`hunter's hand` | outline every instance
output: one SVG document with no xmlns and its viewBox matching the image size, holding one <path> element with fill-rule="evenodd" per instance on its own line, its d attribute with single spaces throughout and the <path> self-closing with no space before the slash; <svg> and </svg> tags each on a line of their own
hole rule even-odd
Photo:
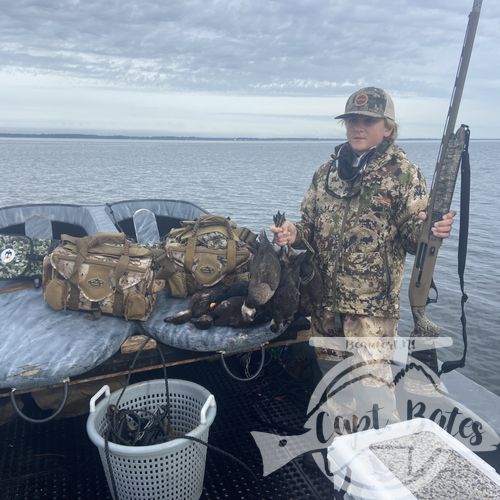
<svg viewBox="0 0 500 500">
<path fill-rule="evenodd" d="M 435 222 L 431 230 L 435 237 L 443 238 L 448 238 L 451 233 L 452 226 L 456 213 L 455 211 L 451 211 L 446 214 L 443 217 L 440 221 Z M 419 218 L 423 221 L 427 219 L 427 214 L 423 211 L 419 213 Z"/>
<path fill-rule="evenodd" d="M 270 230 L 273 232 L 274 236 L 273 242 L 281 246 L 290 245 L 294 243 L 296 239 L 297 234 L 297 230 L 295 226 L 292 222 L 285 220 L 282 225 L 278 227 L 274 225 L 270 226 Z"/>
</svg>

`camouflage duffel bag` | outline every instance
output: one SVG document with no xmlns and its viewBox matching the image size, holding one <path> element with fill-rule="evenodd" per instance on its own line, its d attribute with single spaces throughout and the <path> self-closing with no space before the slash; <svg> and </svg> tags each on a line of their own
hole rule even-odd
<svg viewBox="0 0 500 500">
<path fill-rule="evenodd" d="M 56 310 L 68 309 L 90 311 L 94 319 L 99 319 L 101 312 L 130 320 L 147 320 L 157 299 L 158 293 L 165 287 L 165 281 L 156 277 L 156 259 L 165 251 L 127 242 L 124 233 L 97 233 L 96 235 L 78 238 L 62 234 L 63 243 L 43 260 L 43 286 L 45 300 L 50 307 Z"/>
<path fill-rule="evenodd" d="M 246 228 L 239 227 L 227 217 L 213 215 L 204 215 L 195 221 L 183 221 L 181 228 L 171 230 L 165 242 L 165 248 L 168 261 L 175 263 L 170 273 L 165 276 L 172 296 L 177 297 L 184 297 L 203 287 L 210 287 L 220 282 L 229 285 L 239 281 L 249 281 L 249 262 L 252 254 L 247 244 L 256 240 L 256 235 Z"/>
<path fill-rule="evenodd" d="M 42 274 L 42 263 L 44 258 L 60 241 L 54 240 L 34 238 L 22 235 L 14 235 L 0 234 L 0 279 L 10 279 L 26 277 L 41 278 Z"/>
</svg>

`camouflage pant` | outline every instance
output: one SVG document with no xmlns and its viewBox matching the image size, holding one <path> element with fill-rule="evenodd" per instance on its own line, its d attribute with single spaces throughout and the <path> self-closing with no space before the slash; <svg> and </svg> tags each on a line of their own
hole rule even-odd
<svg viewBox="0 0 500 500">
<path fill-rule="evenodd" d="M 397 334 L 397 319 L 372 317 L 333 313 L 323 309 L 320 314 L 313 314 L 311 319 L 313 335 L 325 337 L 367 338 L 394 339 Z M 361 342 L 358 344 L 354 344 L 354 355 L 360 358 L 361 362 L 373 365 L 372 377 L 364 382 L 368 385 L 377 386 L 392 383 L 392 374 L 390 366 L 390 361 L 394 354 L 394 344 L 390 342 Z M 315 350 L 318 358 L 337 360 L 347 357 L 348 353 L 333 352 L 327 349 L 319 348 Z"/>
<path fill-rule="evenodd" d="M 359 420 L 363 414 L 373 408 L 374 402 L 378 405 L 381 424 L 394 422 L 399 420 L 396 404 L 393 383 L 393 376 L 390 362 L 394 354 L 394 342 L 384 342 L 383 339 L 394 339 L 397 333 L 397 319 L 335 314 L 325 310 L 319 314 L 313 314 L 311 319 L 313 335 L 324 337 L 344 337 L 349 340 L 349 352 L 343 352 L 322 348 L 315 348 L 318 359 L 327 360 L 340 360 L 352 356 L 349 361 L 351 367 L 361 365 L 366 367 L 363 378 L 349 386 L 352 388 L 339 392 L 329 403 L 329 411 L 334 415 L 356 415 Z M 356 338 L 361 339 L 357 343 Z M 380 343 L 375 339 L 381 339 Z"/>
</svg>

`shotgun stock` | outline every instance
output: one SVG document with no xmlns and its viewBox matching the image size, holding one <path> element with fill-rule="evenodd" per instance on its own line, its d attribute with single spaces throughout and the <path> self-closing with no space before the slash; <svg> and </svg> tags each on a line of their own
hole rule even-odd
<svg viewBox="0 0 500 500">
<path fill-rule="evenodd" d="M 434 236 L 431 231 L 432 225 L 443 217 L 450 209 L 464 145 L 468 142 L 469 127 L 463 125 L 453 134 L 455 126 L 479 18 L 482 0 L 474 0 L 473 6 L 469 18 L 455 82 L 436 165 L 427 212 L 427 218 L 422 227 L 414 262 L 409 288 L 409 299 L 414 321 L 414 329 L 411 336 L 428 337 L 435 337 L 439 335 L 439 328 L 427 318 L 425 309 L 427 304 L 438 299 L 429 299 L 429 291 L 433 286 L 433 275 L 437 257 L 442 240 Z M 437 372 L 437 357 L 435 351 L 420 351 L 418 357 Z"/>
</svg>

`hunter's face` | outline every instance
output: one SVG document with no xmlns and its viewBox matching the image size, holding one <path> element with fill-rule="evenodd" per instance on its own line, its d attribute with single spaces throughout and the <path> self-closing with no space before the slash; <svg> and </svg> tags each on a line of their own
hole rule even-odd
<svg viewBox="0 0 500 500">
<path fill-rule="evenodd" d="M 386 126 L 384 118 L 376 118 L 360 115 L 347 116 L 345 120 L 347 139 L 353 150 L 356 154 L 361 154 L 367 151 L 371 148 L 381 143 L 385 138 L 390 136 L 392 130 Z"/>
</svg>

